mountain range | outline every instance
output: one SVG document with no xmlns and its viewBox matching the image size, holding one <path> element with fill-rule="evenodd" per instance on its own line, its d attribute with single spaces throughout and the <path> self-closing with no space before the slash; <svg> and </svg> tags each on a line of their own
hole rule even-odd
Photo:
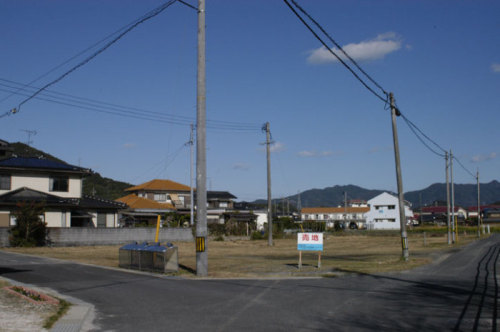
<svg viewBox="0 0 500 332">
<path fill-rule="evenodd" d="M 312 189 L 304 191 L 299 194 L 284 198 L 289 202 L 291 206 L 296 207 L 300 197 L 301 207 L 325 207 L 342 205 L 346 196 L 348 201 L 353 199 L 368 200 L 383 192 L 393 193 L 387 190 L 375 190 L 367 189 L 354 185 L 335 186 L 322 189 Z M 94 172 L 83 180 L 83 194 L 94 195 L 103 198 L 113 200 L 124 195 L 124 189 L 134 185 L 103 177 L 98 173 Z M 413 208 L 431 205 L 437 201 L 446 201 L 446 183 L 435 183 L 421 190 L 406 192 L 404 198 L 412 204 Z M 455 184 L 454 189 L 456 206 L 468 207 L 477 205 L 477 184 Z M 480 185 L 481 197 L 481 205 L 494 204 L 500 204 L 500 183 L 496 180 Z M 18 156 L 43 158 L 64 163 L 64 161 L 42 151 L 25 144 L 19 142 L 11 144 L 14 154 Z M 243 202 L 245 206 L 255 206 L 262 207 L 266 205 L 266 200 L 261 199 L 250 203 Z M 273 199 L 273 203 L 281 203 L 283 198 L 279 199 Z"/>
<path fill-rule="evenodd" d="M 321 189 L 315 189 L 307 190 L 296 195 L 285 197 L 291 204 L 296 206 L 299 199 L 302 207 L 321 207 L 340 206 L 344 204 L 345 195 L 348 200 L 368 200 L 383 192 L 387 192 L 396 196 L 396 194 L 387 190 L 372 190 L 353 185 L 347 185 L 341 186 L 338 185 Z M 403 197 L 411 203 L 414 209 L 419 207 L 432 205 L 436 202 L 446 202 L 446 183 L 435 183 L 421 190 L 406 192 Z M 455 205 L 464 207 L 477 206 L 477 184 L 455 184 L 454 188 L 455 196 Z M 488 183 L 484 183 L 480 184 L 480 197 L 481 205 L 494 204 L 500 204 L 500 182 L 495 180 Z M 255 202 L 262 204 L 265 200 L 259 200 Z M 276 201 L 281 202 L 282 198 Z"/>
</svg>

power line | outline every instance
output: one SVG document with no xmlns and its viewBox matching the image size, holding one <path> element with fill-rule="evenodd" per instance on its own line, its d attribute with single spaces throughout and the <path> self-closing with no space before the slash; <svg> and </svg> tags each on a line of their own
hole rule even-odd
<svg viewBox="0 0 500 332">
<path fill-rule="evenodd" d="M 388 94 L 386 90 L 365 71 L 326 31 L 313 17 L 298 4 L 296 0 L 290 0 L 296 8 L 312 22 L 334 45 L 346 58 L 350 60 L 361 73 L 372 83 L 378 88 L 379 88 L 386 97 L 384 98 L 376 92 L 337 54 L 333 51 L 304 19 L 287 0 L 283 0 L 290 9 L 315 37 L 330 53 L 336 57 L 338 61 L 348 69 L 358 81 L 373 94 L 387 105 L 387 98 Z M 431 152 L 441 157 L 445 157 L 447 151 L 427 135 L 416 125 L 401 113 L 400 109 L 396 106 L 396 114 L 402 117 L 410 129 L 420 142 Z M 454 158 L 465 171 L 475 178 L 475 177 L 455 156 Z M 444 153 L 438 152 L 427 143 L 426 140 L 431 143 Z"/>
<path fill-rule="evenodd" d="M 5 116 L 19 112 L 21 106 L 38 95 L 40 93 L 52 85 L 53 85 L 60 81 L 73 72 L 86 64 L 103 52 L 118 41 L 128 33 L 139 25 L 154 17 L 158 15 L 165 10 L 170 6 L 178 0 L 171 0 L 153 10 L 147 15 L 127 28 L 116 37 L 109 42 L 101 48 L 85 59 L 76 65 L 54 80 L 48 83 L 28 97 L 21 102 L 18 107 L 11 110 L 7 112 L 1 117 Z"/>
<path fill-rule="evenodd" d="M 34 98 L 49 102 L 81 109 L 110 114 L 126 117 L 130 117 L 138 119 L 154 121 L 178 125 L 189 125 L 194 121 L 194 117 L 184 116 L 152 111 L 139 108 L 120 105 L 93 99 L 81 97 L 49 90 L 45 90 Z M 224 131 L 255 131 L 259 130 L 259 125 L 250 123 L 244 123 L 227 121 L 213 120 L 207 120 L 207 127 L 211 129 L 218 129 Z M 19 85 L 24 84 L 0 78 L 0 85 L 9 89 L 0 89 L 0 91 L 11 92 L 20 95 L 29 96 L 29 92 L 21 93 L 16 91 Z M 27 86 L 32 90 L 39 89 L 32 86 Z"/>
<path fill-rule="evenodd" d="M 323 28 L 318 22 L 299 5 L 295 0 L 291 0 L 294 5 L 315 24 L 326 37 L 352 62 L 358 69 L 362 73 L 375 85 L 382 91 L 384 95 L 388 96 L 388 92 L 367 73 L 363 70 L 353 58 L 334 40 Z"/>
<path fill-rule="evenodd" d="M 387 94 L 385 98 L 380 95 L 363 80 L 345 61 L 326 44 L 326 43 L 314 30 L 302 17 L 288 1 L 289 0 L 283 0 L 290 9 L 314 36 L 331 54 L 335 56 L 340 63 L 346 67 L 357 80 L 367 89 L 374 95 L 378 98 L 385 103 L 387 103 Z M 343 49 L 342 52 L 347 53 Z M 384 92 L 385 94 L 385 89 L 382 89 Z M 320 30 L 324 31 L 321 27 Z M 296 2 L 292 0 L 295 4 Z"/>
<path fill-rule="evenodd" d="M 429 146 L 423 139 L 420 135 L 424 136 L 425 138 L 436 146 L 442 151 L 446 153 L 446 150 L 445 150 L 439 145 L 434 141 L 427 136 L 427 135 L 405 116 L 402 113 L 401 116 L 406 123 L 410 129 L 423 145 L 426 146 L 428 150 L 439 156 L 444 158 L 445 154 L 442 154 L 438 152 Z"/>
<path fill-rule="evenodd" d="M 58 69 L 67 64 L 73 60 L 86 53 L 100 44 L 117 34 L 131 26 L 143 18 L 153 13 L 157 9 L 155 8 L 142 16 L 133 20 L 133 21 L 123 26 L 112 33 L 99 40 L 83 50 L 54 67 L 42 74 L 23 86 L 19 88 L 16 92 L 24 91 L 26 87 L 28 87 L 32 84 L 47 76 Z M 0 100 L 0 103 L 8 99 L 17 93 L 13 92 Z"/>
<path fill-rule="evenodd" d="M 456 160 L 461 167 L 463 169 L 470 175 L 475 179 L 477 179 L 476 175 L 475 175 L 471 172 L 464 166 L 460 160 L 453 155 L 453 159 Z"/>
</svg>

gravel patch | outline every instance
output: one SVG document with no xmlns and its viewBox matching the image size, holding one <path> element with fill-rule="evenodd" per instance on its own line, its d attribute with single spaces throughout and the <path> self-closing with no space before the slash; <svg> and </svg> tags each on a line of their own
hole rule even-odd
<svg viewBox="0 0 500 332">
<path fill-rule="evenodd" d="M 57 312 L 57 306 L 49 304 L 34 304 L 20 297 L 10 293 L 3 289 L 0 289 L 0 323 L 1 321 L 0 331 L 48 331 L 42 327 L 46 319 Z"/>
</svg>

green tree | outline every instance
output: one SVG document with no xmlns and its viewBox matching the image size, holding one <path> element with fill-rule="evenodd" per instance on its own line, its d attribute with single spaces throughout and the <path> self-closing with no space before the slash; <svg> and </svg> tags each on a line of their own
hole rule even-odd
<svg viewBox="0 0 500 332">
<path fill-rule="evenodd" d="M 45 223 L 40 217 L 44 212 L 44 207 L 43 203 L 24 202 L 17 205 L 17 209 L 14 213 L 16 220 L 16 225 L 11 228 L 9 240 L 12 246 L 32 247 L 35 246 L 44 246 L 47 241 L 48 231 Z"/>
</svg>

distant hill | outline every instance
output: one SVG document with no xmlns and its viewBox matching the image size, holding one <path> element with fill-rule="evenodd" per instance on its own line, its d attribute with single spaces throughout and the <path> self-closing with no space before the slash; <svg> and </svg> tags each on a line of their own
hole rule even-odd
<svg viewBox="0 0 500 332">
<path fill-rule="evenodd" d="M 300 193 L 301 207 L 327 207 L 343 205 L 344 199 L 344 193 L 347 193 L 347 200 L 356 199 L 367 200 L 372 198 L 385 191 L 383 190 L 372 190 L 353 185 L 347 185 L 343 186 L 335 185 L 337 186 L 320 189 L 311 189 Z M 297 194 L 285 198 L 289 200 L 290 205 L 297 206 L 299 195 Z M 273 199 L 273 205 L 276 201 L 279 212 L 281 208 L 280 205 L 282 203 L 281 199 Z M 255 204 L 266 204 L 266 200 L 258 200 L 251 203 Z"/>
<path fill-rule="evenodd" d="M 112 179 L 103 177 L 99 173 L 95 172 L 83 179 L 83 193 L 87 195 L 91 195 L 110 200 L 116 199 L 125 195 L 124 190 L 125 189 L 134 185 L 124 182 L 116 181 Z M 32 157 L 48 159 L 67 164 L 66 162 L 51 155 L 45 152 L 29 146 L 23 143 L 18 142 L 9 144 L 13 149 L 13 154 L 20 157 Z"/>
<path fill-rule="evenodd" d="M 342 205 L 344 201 L 344 192 L 346 192 L 348 200 L 355 199 L 368 200 L 383 192 L 385 190 L 371 190 L 353 185 L 340 186 L 339 185 L 322 189 L 311 189 L 300 193 L 301 207 L 325 207 Z M 442 201 L 446 202 L 446 184 L 435 183 L 422 190 L 407 192 L 404 196 L 407 201 L 411 202 L 414 209 L 423 206 L 432 204 L 436 201 Z M 455 205 L 466 207 L 477 205 L 477 185 L 473 184 L 455 184 Z M 500 183 L 495 180 L 488 183 L 481 183 L 481 204 L 492 204 L 500 202 Z M 294 195 L 285 198 L 289 200 L 291 205 L 296 206 L 299 195 Z M 266 200 L 257 200 L 252 204 L 265 204 Z M 273 200 L 278 202 L 278 210 L 280 209 L 281 199 Z M 387 190 L 386 190 L 385 191 L 397 195 Z"/>
<path fill-rule="evenodd" d="M 411 202 L 415 208 L 416 207 L 430 205 L 437 200 L 442 201 L 446 201 L 446 183 L 435 183 L 424 189 L 405 193 L 405 199 Z M 455 204 L 464 207 L 477 206 L 477 184 L 455 184 L 454 188 L 455 196 Z M 493 204 L 500 201 L 500 183 L 495 180 L 488 183 L 480 183 L 480 195 L 481 205 L 489 204 Z"/>
</svg>

